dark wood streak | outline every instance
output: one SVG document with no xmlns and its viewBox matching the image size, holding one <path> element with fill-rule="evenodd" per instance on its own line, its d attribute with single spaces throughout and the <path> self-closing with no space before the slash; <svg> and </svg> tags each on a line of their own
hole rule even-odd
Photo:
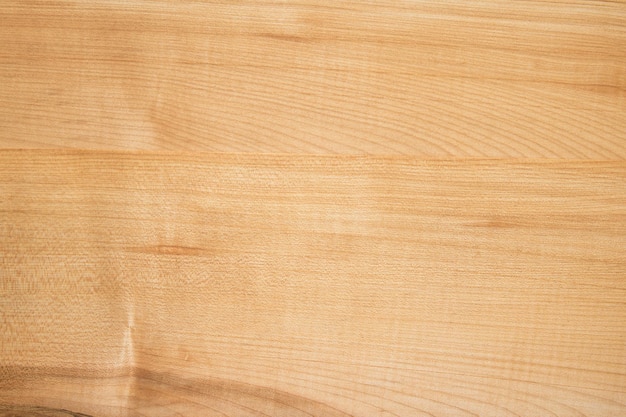
<svg viewBox="0 0 626 417">
<path fill-rule="evenodd" d="M 93 417 L 87 414 L 72 411 L 64 409 L 59 409 L 37 406 L 24 406 L 4 405 L 0 405 L 0 417 L 33 417 L 38 416 L 61 417 L 65 416 L 84 417 Z"/>
<path fill-rule="evenodd" d="M 189 395 L 202 397 L 203 401 L 215 404 L 226 403 L 233 403 L 244 404 L 248 402 L 271 404 L 274 409 L 281 409 L 292 414 L 304 414 L 312 416 L 341 417 L 349 417 L 353 415 L 319 401 L 283 391 L 278 389 L 218 378 L 182 378 L 174 374 L 163 372 L 155 372 L 143 369 L 136 369 L 135 374 L 138 382 L 137 387 L 151 388 L 153 393 L 167 392 L 171 396 L 179 395 L 182 399 Z M 146 388 L 141 394 L 142 398 L 150 397 Z"/>
</svg>

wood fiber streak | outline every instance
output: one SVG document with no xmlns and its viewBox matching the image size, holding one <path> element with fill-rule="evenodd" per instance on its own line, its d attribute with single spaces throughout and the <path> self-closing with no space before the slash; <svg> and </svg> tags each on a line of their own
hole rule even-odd
<svg viewBox="0 0 626 417">
<path fill-rule="evenodd" d="M 388 1 L 384 2 L 307 0 L 296 2 L 256 1 L 50 1 L 4 0 L 0 11 L 0 148 L 73 148 L 317 154 L 401 154 L 432 157 L 506 157 L 598 159 L 624 159 L 626 153 L 626 7 L 623 1 Z"/>
<path fill-rule="evenodd" d="M 623 161 L 426 160 L 403 156 L 323 156 L 32 150 L 0 150 L 0 408 L 0 416 L 459 416 L 622 416 L 626 414 L 626 165 Z M 176 26 L 183 17 L 205 20 L 203 5 L 186 4 L 169 24 Z M 95 5 L 87 22 L 77 18 L 72 25 L 93 27 L 97 21 Z M 123 7 L 120 14 L 131 13 L 135 7 Z M 15 14 L 18 5 L 2 11 Z M 321 5 L 324 13 L 339 13 Z M 36 13 L 30 24 L 40 24 Z"/>
</svg>

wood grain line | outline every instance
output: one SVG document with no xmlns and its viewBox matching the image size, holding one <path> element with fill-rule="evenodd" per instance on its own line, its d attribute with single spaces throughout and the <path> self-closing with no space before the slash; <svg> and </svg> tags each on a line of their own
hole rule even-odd
<svg viewBox="0 0 626 417">
<path fill-rule="evenodd" d="M 622 2 L 590 1 L 418 1 L 388 2 L 342 1 L 337 6 L 314 0 L 295 2 L 184 1 L 174 2 L 131 1 L 110 3 L 101 0 L 51 2 L 6 0 L 0 12 L 0 148 L 66 148 L 266 153 L 410 155 L 424 157 L 469 157 L 583 159 L 622 159 L 626 158 L 626 9 Z"/>
<path fill-rule="evenodd" d="M 127 151 L 1 150 L 0 159 L 0 401 L 6 407 L 44 407 L 102 417 L 127 415 L 306 416 L 491 416 L 620 416 L 626 412 L 626 261 L 626 164 L 622 161 L 487 159 L 426 160 L 408 156 L 270 155 Z M 34 415 L 31 409 L 19 408 L 16 415 Z"/>
</svg>

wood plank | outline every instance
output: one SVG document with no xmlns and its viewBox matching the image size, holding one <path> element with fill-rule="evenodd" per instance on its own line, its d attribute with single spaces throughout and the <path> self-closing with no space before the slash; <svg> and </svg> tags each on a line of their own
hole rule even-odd
<svg viewBox="0 0 626 417">
<path fill-rule="evenodd" d="M 0 147 L 176 150 L 234 152 L 377 154 L 402 154 L 433 157 L 501 157 L 623 159 L 626 155 L 626 10 L 624 1 L 425 1 L 291 1 L 64 1 L 4 0 L 0 14 Z"/>
<path fill-rule="evenodd" d="M 626 163 L 617 161 L 423 160 L 414 157 L 257 155 L 65 151 L 20 151 L 0 150 L 0 405 L 0 415 L 62 415 L 63 409 L 95 416 L 384 416 L 620 416 L 626 414 Z M 7 405 L 21 406 L 8 412 Z"/>
</svg>

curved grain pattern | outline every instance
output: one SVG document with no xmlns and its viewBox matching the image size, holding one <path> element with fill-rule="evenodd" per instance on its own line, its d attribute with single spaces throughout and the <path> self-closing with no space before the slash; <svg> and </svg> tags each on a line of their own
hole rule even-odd
<svg viewBox="0 0 626 417">
<path fill-rule="evenodd" d="M 91 417 L 81 413 L 75 413 L 68 410 L 47 408 L 48 407 L 34 406 L 8 406 L 0 405 L 0 417 Z"/>
<path fill-rule="evenodd" d="M 620 416 L 626 414 L 626 208 L 626 165 L 621 161 L 421 160 L 411 157 L 257 155 L 79 151 L 4 151 L 0 151 L 0 275 L 0 403 L 32 414 L 41 407 L 95 416 L 544 416 L 565 417 Z"/>
<path fill-rule="evenodd" d="M 129 149 L 283 153 L 400 154 L 443 157 L 504 157 L 618 159 L 626 158 L 626 9 L 622 2 L 596 1 L 555 2 L 527 0 L 512 2 L 419 1 L 383 2 L 346 1 L 335 4 L 313 0 L 301 2 L 221 2 L 83 1 L 45 2 L 3 1 L 0 17 L 0 148 L 58 148 Z"/>
</svg>

